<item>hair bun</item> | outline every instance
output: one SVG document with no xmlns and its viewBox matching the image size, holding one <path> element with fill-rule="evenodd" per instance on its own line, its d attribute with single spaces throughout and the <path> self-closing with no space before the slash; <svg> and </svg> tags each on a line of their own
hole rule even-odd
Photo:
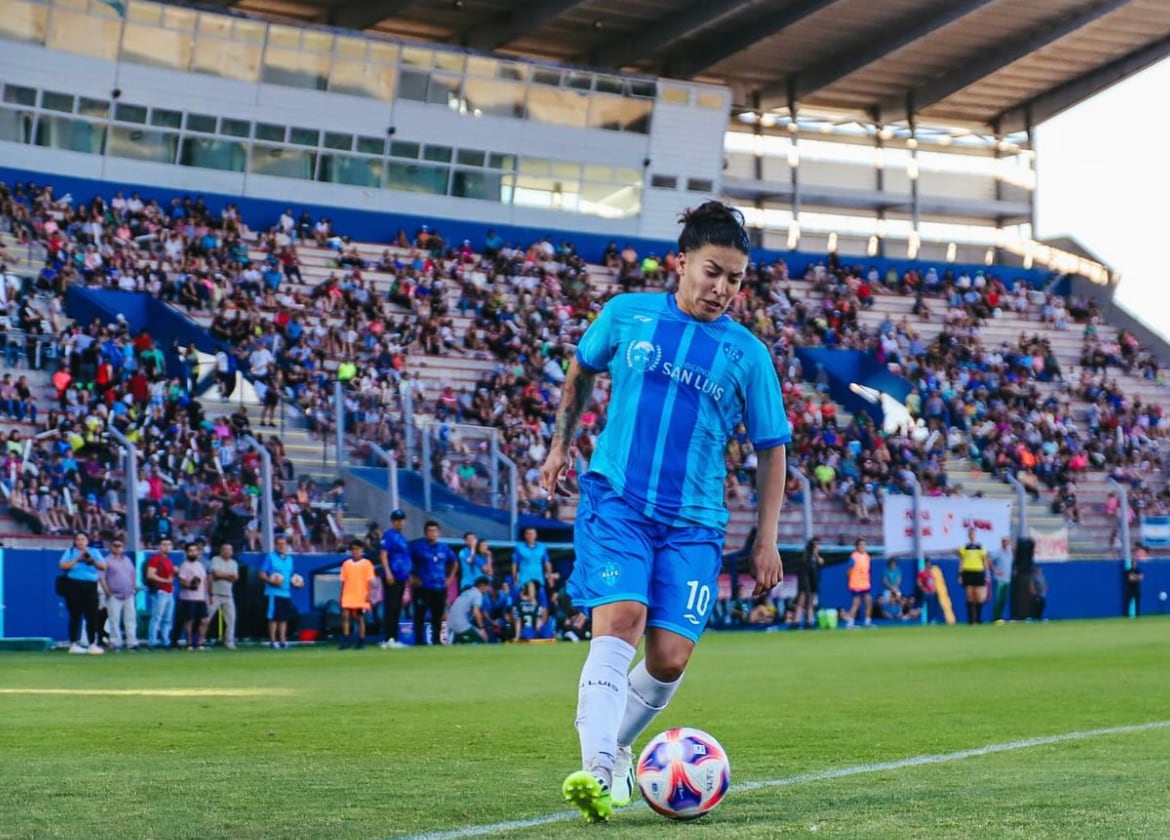
<svg viewBox="0 0 1170 840">
<path fill-rule="evenodd" d="M 750 238 L 746 230 L 744 217 L 741 211 L 734 207 L 717 200 L 709 200 L 696 207 L 684 211 L 679 218 L 684 227 L 678 240 L 679 252 L 688 252 L 705 245 L 715 245 L 734 248 L 745 254 L 750 254 Z"/>
<path fill-rule="evenodd" d="M 734 207 L 717 200 L 709 200 L 696 207 L 684 210 L 680 217 L 679 221 L 685 225 L 696 224 L 733 224 L 743 227 L 746 223 L 741 211 Z"/>
</svg>

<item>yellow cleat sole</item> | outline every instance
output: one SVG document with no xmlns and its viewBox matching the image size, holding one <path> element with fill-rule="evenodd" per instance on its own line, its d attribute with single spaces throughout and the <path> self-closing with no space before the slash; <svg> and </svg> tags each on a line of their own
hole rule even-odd
<svg viewBox="0 0 1170 840">
<path fill-rule="evenodd" d="M 590 772 L 582 770 L 569 775 L 562 784 L 562 792 L 566 801 L 577 807 L 588 822 L 595 823 L 608 821 L 613 813 L 613 804 L 609 793 L 604 790 L 600 782 Z"/>
</svg>

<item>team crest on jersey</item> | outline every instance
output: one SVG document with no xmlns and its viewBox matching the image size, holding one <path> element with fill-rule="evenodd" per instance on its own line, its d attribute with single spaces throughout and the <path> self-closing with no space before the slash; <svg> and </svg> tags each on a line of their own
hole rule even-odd
<svg viewBox="0 0 1170 840">
<path fill-rule="evenodd" d="M 740 348 L 725 342 L 722 346 L 723 353 L 729 358 L 731 362 L 737 362 L 743 357 L 743 350 Z"/>
<path fill-rule="evenodd" d="M 626 353 L 626 361 L 629 368 L 643 372 L 651 372 L 657 368 L 661 360 L 663 350 L 660 346 L 645 340 L 634 340 L 628 345 Z"/>
<path fill-rule="evenodd" d="M 600 571 L 600 576 L 604 583 L 611 587 L 616 585 L 622 572 L 619 565 L 613 562 L 607 562 L 602 567 Z"/>
</svg>

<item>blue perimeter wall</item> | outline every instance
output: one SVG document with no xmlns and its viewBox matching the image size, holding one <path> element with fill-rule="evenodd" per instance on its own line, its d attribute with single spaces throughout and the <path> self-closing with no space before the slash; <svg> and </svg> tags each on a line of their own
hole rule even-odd
<svg viewBox="0 0 1170 840">
<path fill-rule="evenodd" d="M 662 253 L 677 246 L 676 242 L 584 233 L 573 230 L 574 221 L 588 218 L 567 213 L 549 212 L 549 227 L 541 229 L 415 216 L 408 213 L 388 214 L 312 203 L 312 182 L 305 182 L 306 200 L 299 203 L 154 187 L 149 185 L 68 177 L 0 166 L 0 180 L 9 184 L 30 182 L 53 186 L 57 198 L 72 194 L 75 206 L 100 195 L 108 201 L 116 190 L 138 193 L 143 200 L 156 199 L 165 210 L 173 197 L 201 197 L 216 214 L 227 202 L 239 206 L 242 218 L 255 230 L 263 231 L 275 223 L 286 208 L 291 208 L 298 218 L 302 210 L 309 210 L 313 216 L 328 215 L 338 233 L 363 242 L 390 243 L 401 227 L 411 236 L 424 224 L 434 227 L 449 244 L 469 240 L 475 248 L 481 247 L 487 228 L 492 227 L 507 241 L 523 247 L 548 235 L 557 243 L 568 238 L 587 261 L 598 262 L 608 242 L 614 240 L 620 246 L 630 242 L 642 255 L 651 251 Z M 1022 278 L 1034 286 L 1044 286 L 1053 276 L 1046 271 L 1017 268 L 997 269 L 978 264 L 955 263 L 950 266 L 954 271 L 986 271 L 1000 275 L 1006 282 Z M 842 256 L 842 264 L 877 268 L 882 274 L 891 266 L 902 272 L 915 267 L 921 269 L 933 265 L 941 271 L 949 266 L 943 261 L 914 261 L 901 259 Z M 757 261 L 784 258 L 794 273 L 802 273 L 808 264 L 825 262 L 825 254 L 754 249 L 752 256 Z M 401 194 L 404 206 L 409 206 L 410 194 Z"/>
<path fill-rule="evenodd" d="M 0 548 L 0 604 L 4 605 L 0 637 L 46 637 L 64 641 L 67 634 L 67 615 L 63 600 L 53 592 L 60 551 Z M 1054 619 L 1120 617 L 1122 608 L 1122 569 L 1119 561 L 1075 561 L 1042 564 L 1049 587 L 1046 617 Z M 313 572 L 336 569 L 341 555 L 304 554 L 295 556 L 294 569 L 306 578 L 306 587 L 293 592 L 294 603 L 302 616 L 311 615 L 311 585 Z M 1142 613 L 1153 616 L 1168 605 L 1158 599 L 1159 592 L 1170 591 L 1170 560 L 1158 560 L 1143 564 L 1145 579 L 1142 589 Z M 823 607 L 847 607 L 850 603 L 845 580 L 845 563 L 825 568 L 821 581 L 820 600 Z M 958 621 L 965 621 L 965 607 L 958 582 L 957 560 L 941 560 L 937 564 L 945 573 Z M 247 552 L 238 558 L 242 566 L 257 567 L 263 555 Z M 900 565 L 906 584 L 914 580 L 915 568 L 913 561 L 902 561 Z M 883 563 L 874 563 L 874 581 L 878 582 L 885 567 Z M 990 605 L 984 605 L 984 619 L 990 619 Z M 315 626 L 315 617 L 301 623 Z"/>
</svg>

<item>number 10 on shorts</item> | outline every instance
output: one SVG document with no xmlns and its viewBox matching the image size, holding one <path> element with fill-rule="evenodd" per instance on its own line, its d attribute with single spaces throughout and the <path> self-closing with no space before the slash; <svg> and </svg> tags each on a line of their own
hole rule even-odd
<svg viewBox="0 0 1170 840">
<path fill-rule="evenodd" d="M 698 580 L 691 580 L 686 582 L 689 589 L 689 593 L 686 608 L 688 612 L 693 611 L 697 612 L 700 616 L 705 615 L 710 604 L 711 594 L 710 585 L 700 585 Z"/>
</svg>

